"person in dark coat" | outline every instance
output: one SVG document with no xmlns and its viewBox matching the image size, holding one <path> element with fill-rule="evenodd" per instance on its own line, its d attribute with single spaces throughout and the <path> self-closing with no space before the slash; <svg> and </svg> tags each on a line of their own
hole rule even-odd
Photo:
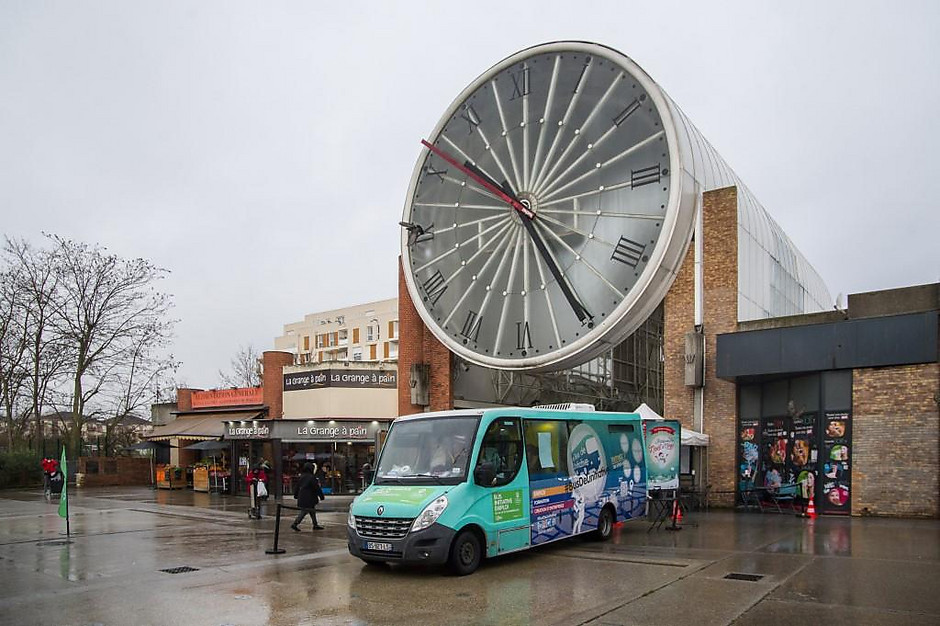
<svg viewBox="0 0 940 626">
<path fill-rule="evenodd" d="M 299 512 L 290 529 L 300 532 L 299 525 L 307 515 L 311 516 L 314 530 L 324 529 L 317 521 L 315 508 L 318 502 L 325 498 L 319 482 L 315 475 L 315 467 L 307 462 L 303 467 L 301 475 L 294 488 L 294 496 L 298 501 Z"/>
</svg>

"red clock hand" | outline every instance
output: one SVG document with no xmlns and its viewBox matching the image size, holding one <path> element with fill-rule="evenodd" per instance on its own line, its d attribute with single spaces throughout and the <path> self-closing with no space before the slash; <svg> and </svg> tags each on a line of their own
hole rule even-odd
<svg viewBox="0 0 940 626">
<path fill-rule="evenodd" d="M 426 141 L 422 139 L 421 143 L 433 153 L 445 161 L 458 169 L 464 173 L 485 189 L 528 218 L 532 219 L 536 216 L 533 211 L 525 206 L 518 200 L 512 197 L 493 183 L 470 168 L 458 161 L 454 157 Z"/>
</svg>

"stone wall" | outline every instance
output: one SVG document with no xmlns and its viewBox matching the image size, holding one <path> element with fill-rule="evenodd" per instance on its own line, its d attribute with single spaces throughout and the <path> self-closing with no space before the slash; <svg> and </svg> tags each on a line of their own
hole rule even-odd
<svg viewBox="0 0 940 626">
<path fill-rule="evenodd" d="M 856 369 L 853 378 L 853 409 L 852 514 L 861 514 L 934 517 L 940 516 L 940 413 L 937 408 L 940 391 L 940 363 L 929 363 L 910 366 Z"/>
</svg>

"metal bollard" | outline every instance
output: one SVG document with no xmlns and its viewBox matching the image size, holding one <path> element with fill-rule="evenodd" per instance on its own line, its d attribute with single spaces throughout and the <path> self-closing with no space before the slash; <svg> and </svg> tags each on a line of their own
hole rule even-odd
<svg viewBox="0 0 940 626">
<path fill-rule="evenodd" d="M 285 550 L 278 547 L 279 539 L 279 529 L 281 517 L 281 510 L 282 506 L 281 503 L 277 503 L 274 536 L 274 543 L 272 548 L 265 551 L 266 554 L 281 554 L 285 553 Z"/>
</svg>

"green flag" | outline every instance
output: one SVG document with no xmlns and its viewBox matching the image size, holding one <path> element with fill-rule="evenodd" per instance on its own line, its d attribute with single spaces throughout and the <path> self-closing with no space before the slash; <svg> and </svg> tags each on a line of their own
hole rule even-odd
<svg viewBox="0 0 940 626">
<path fill-rule="evenodd" d="M 68 519 L 67 483 L 67 479 L 68 473 L 67 468 L 66 451 L 64 446 L 63 446 L 60 463 L 60 469 L 63 475 L 63 483 L 58 511 L 59 516 Z"/>
</svg>

